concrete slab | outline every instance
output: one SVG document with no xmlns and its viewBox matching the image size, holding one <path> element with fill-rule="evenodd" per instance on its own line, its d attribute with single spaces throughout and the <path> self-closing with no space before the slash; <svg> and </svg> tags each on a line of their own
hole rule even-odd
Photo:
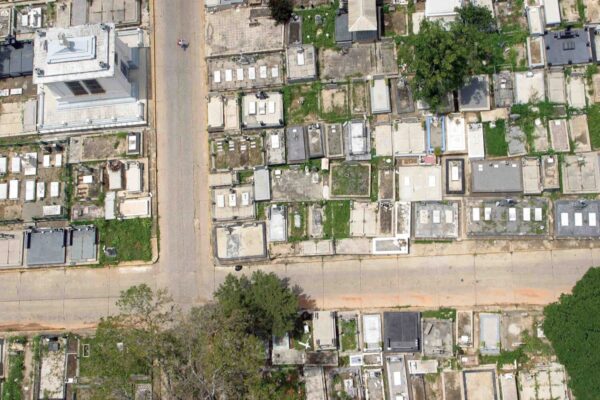
<svg viewBox="0 0 600 400">
<path fill-rule="evenodd" d="M 585 108 L 587 104 L 586 90 L 584 77 L 580 75 L 573 75 L 567 79 L 567 96 L 569 105 L 574 108 L 581 109 Z"/>
<path fill-rule="evenodd" d="M 205 38 L 206 42 L 206 56 L 210 57 L 283 50 L 284 44 L 284 24 L 277 24 L 275 20 L 271 19 L 269 10 L 264 8 L 232 8 L 206 14 Z"/>
<path fill-rule="evenodd" d="M 600 170 L 597 152 L 591 152 L 589 153 L 583 153 L 576 155 L 566 155 L 561 166 L 563 186 L 563 193 L 570 194 L 596 193 L 600 192 Z"/>
<path fill-rule="evenodd" d="M 575 146 L 574 150 L 576 153 L 587 152 L 592 150 L 590 141 L 587 116 L 585 114 L 572 116 L 573 117 L 569 120 L 570 136 L 571 140 L 573 141 Z"/>
</svg>

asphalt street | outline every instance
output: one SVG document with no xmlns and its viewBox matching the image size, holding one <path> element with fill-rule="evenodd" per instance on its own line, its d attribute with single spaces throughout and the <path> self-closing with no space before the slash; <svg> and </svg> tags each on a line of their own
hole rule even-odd
<svg viewBox="0 0 600 400">
<path fill-rule="evenodd" d="M 154 288 L 166 288 L 183 308 L 209 300 L 214 289 L 232 269 L 214 268 L 211 261 L 209 204 L 207 184 L 208 160 L 205 99 L 207 94 L 203 44 L 204 15 L 202 2 L 185 0 L 155 0 L 155 63 L 156 125 L 158 145 L 158 193 L 160 237 L 160 255 L 158 263 L 152 266 L 108 268 L 62 268 L 43 270 L 0 272 L 0 329 L 76 328 L 95 325 L 98 319 L 115 311 L 114 304 L 122 289 L 143 282 Z M 259 268 L 274 272 L 300 286 L 306 295 L 307 305 L 323 308 L 366 308 L 404 306 L 438 307 L 443 305 L 465 307 L 506 304 L 544 304 L 554 300 L 562 293 L 568 291 L 590 266 L 600 264 L 600 250 L 587 247 L 569 249 L 535 248 L 529 246 L 474 252 L 460 242 L 434 252 L 426 250 L 408 257 L 324 259 L 313 259 L 290 263 L 276 262 L 253 268 L 245 268 L 243 274 Z M 190 46 L 185 52 L 175 44 L 180 37 L 189 40 Z"/>
</svg>

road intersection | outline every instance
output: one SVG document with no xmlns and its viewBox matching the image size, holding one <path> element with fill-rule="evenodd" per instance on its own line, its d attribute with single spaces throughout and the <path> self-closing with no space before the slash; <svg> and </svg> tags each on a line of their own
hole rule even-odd
<svg viewBox="0 0 600 400">
<path fill-rule="evenodd" d="M 158 209 L 160 232 L 160 256 L 156 265 L 98 268 L 60 268 L 26 271 L 7 271 L 0 273 L 0 329 L 74 328 L 94 325 L 98 319 L 115 311 L 114 304 L 121 290 L 138 283 L 146 283 L 155 288 L 167 288 L 179 305 L 186 308 L 209 300 L 212 292 L 232 269 L 213 266 L 211 261 L 209 196 L 207 181 L 209 166 L 205 100 L 207 93 L 203 43 L 204 39 L 204 12 L 202 2 L 185 0 L 156 0 L 154 12 L 154 82 L 158 159 Z M 547 246 L 532 247 L 506 242 L 491 249 L 474 250 L 462 242 L 435 249 L 416 246 L 413 256 L 403 257 L 310 258 L 293 262 L 276 261 L 267 265 L 243 268 L 246 273 L 258 269 L 276 273 L 301 287 L 317 308 L 365 308 L 406 306 L 437 307 L 443 305 L 465 307 L 504 304 L 546 304 L 569 290 L 591 265 L 600 265 L 600 249 L 587 247 L 558 249 Z M 185 51 L 175 44 L 181 37 L 191 44 Z"/>
</svg>

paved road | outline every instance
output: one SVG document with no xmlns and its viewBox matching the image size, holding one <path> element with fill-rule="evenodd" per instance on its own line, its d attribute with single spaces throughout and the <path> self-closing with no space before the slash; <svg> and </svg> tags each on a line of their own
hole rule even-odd
<svg viewBox="0 0 600 400">
<path fill-rule="evenodd" d="M 205 90 L 202 39 L 204 23 L 201 2 L 185 0 L 157 0 L 156 5 L 156 83 L 157 101 L 159 213 L 161 253 L 159 263 L 151 267 L 132 267 L 97 269 L 63 268 L 53 270 L 0 273 L 0 329 L 14 328 L 75 327 L 94 324 L 99 318 L 114 311 L 114 303 L 120 291 L 132 285 L 144 282 L 154 287 L 167 287 L 178 302 L 185 307 L 208 299 L 214 288 L 231 269 L 211 267 L 206 180 L 208 156 L 205 126 Z M 277 273 L 302 287 L 314 306 L 326 308 L 357 308 L 386 307 L 405 305 L 435 307 L 442 305 L 466 306 L 525 303 L 530 304 L 546 304 L 571 288 L 590 266 L 600 264 L 600 249 L 589 248 L 554 250 L 541 248 L 531 251 L 531 244 L 521 244 L 522 252 L 508 247 L 502 252 L 474 255 L 463 241 L 437 250 L 437 256 L 429 255 L 431 248 L 409 257 L 306 261 L 297 263 L 265 265 L 259 268 Z M 186 53 L 174 45 L 180 36 L 192 43 Z"/>
<path fill-rule="evenodd" d="M 209 211 L 207 184 L 208 164 L 208 145 L 206 128 L 206 74 L 204 58 L 204 15 L 202 2 L 185 0 L 157 0 L 156 5 L 156 73 L 158 156 L 158 188 L 160 232 L 160 265 L 157 282 L 160 287 L 168 287 L 177 302 L 185 306 L 208 299 L 213 290 L 213 270 L 210 266 Z M 191 42 L 186 52 L 175 45 L 180 37 Z"/>
</svg>

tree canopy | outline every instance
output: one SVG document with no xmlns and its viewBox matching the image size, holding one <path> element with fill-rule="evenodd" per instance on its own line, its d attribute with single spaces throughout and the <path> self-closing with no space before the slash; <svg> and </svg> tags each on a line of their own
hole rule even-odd
<svg viewBox="0 0 600 400">
<path fill-rule="evenodd" d="M 293 5 L 291 0 L 269 0 L 268 4 L 271 12 L 271 16 L 278 24 L 280 23 L 284 24 L 289 21 L 292 15 L 293 11 Z"/>
<path fill-rule="evenodd" d="M 600 375 L 597 370 L 600 362 L 600 292 L 600 268 L 591 268 L 574 287 L 571 294 L 562 294 L 558 302 L 545 306 L 544 312 L 545 318 L 543 326 L 545 334 L 552 344 L 559 360 L 565 367 L 570 377 L 569 385 L 578 400 L 590 400 L 597 399 L 600 392 Z"/>
<path fill-rule="evenodd" d="M 445 25 L 438 21 L 422 20 L 419 33 L 411 39 L 413 50 L 408 61 L 408 67 L 414 72 L 413 87 L 416 98 L 426 101 L 434 109 L 438 108 L 447 94 L 460 88 L 469 76 L 482 72 L 486 66 L 498 64 L 502 59 L 503 49 L 499 46 L 500 38 L 493 16 L 487 8 L 469 4 L 459 9 L 456 20 Z"/>
<path fill-rule="evenodd" d="M 249 280 L 246 276 L 236 277 L 230 274 L 225 281 L 215 293 L 215 297 L 218 301 L 226 315 L 241 310 L 253 318 L 250 328 L 252 332 L 268 340 L 271 335 L 280 336 L 293 330 L 299 309 L 298 296 L 288 287 L 286 283 L 273 274 L 266 274 L 257 270 Z"/>
<path fill-rule="evenodd" d="M 146 285 L 135 286 L 123 291 L 117 303 L 119 314 L 101 320 L 91 344 L 90 357 L 82 359 L 82 376 L 90 380 L 88 396 L 93 399 L 129 399 L 134 397 L 133 377 L 141 375 L 151 377 L 159 371 L 167 392 L 173 399 L 201 399 L 212 400 L 222 398 L 238 399 L 302 398 L 297 377 L 291 381 L 275 372 L 266 370 L 265 341 L 273 333 L 280 335 L 292 330 L 298 317 L 298 295 L 274 274 L 256 272 L 249 278 L 229 275 L 215 294 L 216 302 L 182 312 L 173 306 L 171 298 L 162 290 L 154 291 Z"/>
</svg>

